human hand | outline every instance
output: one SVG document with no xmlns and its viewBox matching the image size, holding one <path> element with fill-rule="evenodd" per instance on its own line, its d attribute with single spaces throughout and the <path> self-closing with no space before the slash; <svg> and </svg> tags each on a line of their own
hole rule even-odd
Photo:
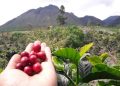
<svg viewBox="0 0 120 86">
<path fill-rule="evenodd" d="M 47 59 L 47 61 L 41 63 L 42 69 L 42 71 L 40 73 L 36 74 L 33 76 L 28 76 L 27 74 L 20 70 L 16 69 L 16 65 L 20 60 L 20 55 L 16 54 L 12 57 L 4 71 L 1 73 L 0 78 L 0 86 L 57 86 L 57 78 L 56 73 L 54 67 L 52 63 L 51 56 L 51 52 L 49 47 L 47 47 L 45 43 L 41 43 L 41 50 L 44 51 L 45 51 Z M 32 50 L 33 43 L 31 43 L 26 47 L 25 51 L 29 52 L 33 51 Z M 39 43 L 41 42 L 39 41 L 34 41 Z"/>
</svg>

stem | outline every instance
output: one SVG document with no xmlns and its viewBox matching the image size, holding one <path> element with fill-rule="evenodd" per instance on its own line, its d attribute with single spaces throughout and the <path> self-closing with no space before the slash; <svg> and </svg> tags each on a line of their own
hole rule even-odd
<svg viewBox="0 0 120 86">
<path fill-rule="evenodd" d="M 77 64 L 77 76 L 76 83 L 78 86 L 79 82 L 79 69 Z"/>
<path fill-rule="evenodd" d="M 64 72 L 64 74 L 70 81 L 70 83 L 71 81 L 73 85 L 76 86 L 76 85 L 72 79 Z"/>
</svg>

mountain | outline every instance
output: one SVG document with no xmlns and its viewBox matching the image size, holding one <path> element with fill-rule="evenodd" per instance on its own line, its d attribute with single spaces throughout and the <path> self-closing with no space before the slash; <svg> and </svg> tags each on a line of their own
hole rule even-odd
<svg viewBox="0 0 120 86">
<path fill-rule="evenodd" d="M 120 16 L 111 16 L 109 17 L 104 20 L 103 21 L 104 26 L 119 26 L 120 24 Z"/>
<path fill-rule="evenodd" d="M 29 28 L 40 27 L 44 27 L 52 25 L 57 25 L 56 19 L 58 15 L 59 9 L 59 8 L 53 5 L 48 5 L 50 6 L 42 7 L 41 7 L 37 9 L 32 9 L 28 11 L 13 19 L 9 21 L 0 27 L 0 30 L 6 30 L 15 29 L 13 30 L 18 29 L 24 29 Z M 79 18 L 72 13 L 67 13 L 66 11 L 65 15 L 67 18 L 66 22 L 68 23 L 66 24 L 74 24 L 78 25 L 79 23 Z"/>
<path fill-rule="evenodd" d="M 80 24 L 85 26 L 88 25 L 102 25 L 103 24 L 102 20 L 99 19 L 93 16 L 85 16 L 81 18 L 80 19 L 80 23 L 79 21 Z"/>
<path fill-rule="evenodd" d="M 1 26 L 0 27 L 0 31 L 5 31 L 16 30 L 20 30 L 31 29 L 41 27 L 47 27 L 53 25 L 51 26 L 57 25 L 57 23 L 56 19 L 58 15 L 59 11 L 59 8 L 58 7 L 53 5 L 49 5 L 49 6 L 37 8 L 38 9 L 33 9 L 29 10 L 26 12 L 11 20 Z M 65 16 L 67 17 L 66 24 L 82 25 L 98 25 L 111 26 L 109 25 L 114 26 L 114 25 L 116 26 L 120 24 L 120 16 L 113 16 L 109 17 L 103 21 L 93 16 L 85 16 L 80 18 L 76 16 L 72 13 L 65 12 Z"/>
<path fill-rule="evenodd" d="M 56 17 L 58 13 L 58 9 L 59 10 L 56 6 L 50 5 L 48 6 L 43 8 L 41 7 L 37 9 L 32 9 L 22 14 L 14 19 L 9 21 L 5 24 L 1 26 L 1 29 L 9 29 L 13 28 L 11 29 L 15 28 L 13 29 L 18 28 L 24 28 L 22 29 L 27 28 L 28 28 L 32 26 L 33 27 L 37 27 L 46 25 L 51 24 L 56 24 L 54 16 L 55 17 Z"/>
</svg>

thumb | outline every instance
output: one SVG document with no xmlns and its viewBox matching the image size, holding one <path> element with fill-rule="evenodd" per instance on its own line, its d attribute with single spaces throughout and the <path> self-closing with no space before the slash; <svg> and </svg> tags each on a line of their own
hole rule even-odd
<svg viewBox="0 0 120 86">
<path fill-rule="evenodd" d="M 16 68 L 16 64 L 20 61 L 20 55 L 19 54 L 15 54 L 14 57 L 13 55 L 9 62 L 6 68 L 7 69 L 15 69 Z"/>
<path fill-rule="evenodd" d="M 13 55 L 9 62 L 6 68 L 7 69 L 15 69 L 16 68 L 16 64 L 20 62 L 20 55 L 19 54 L 15 54 L 14 57 Z M 34 43 L 29 43 L 25 50 L 25 51 L 30 52 L 31 52 L 33 44 Z"/>
<path fill-rule="evenodd" d="M 45 47 L 45 51 L 47 59 L 48 62 L 52 62 L 52 60 L 51 51 L 49 47 Z"/>
</svg>

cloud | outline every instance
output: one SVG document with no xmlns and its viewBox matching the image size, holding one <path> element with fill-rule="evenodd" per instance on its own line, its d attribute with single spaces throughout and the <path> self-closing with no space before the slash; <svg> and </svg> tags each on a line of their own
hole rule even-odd
<svg viewBox="0 0 120 86">
<path fill-rule="evenodd" d="M 107 6 L 111 6 L 114 0 L 91 0 L 91 2 L 93 2 L 95 4 L 103 4 Z"/>
<path fill-rule="evenodd" d="M 70 2 L 65 4 L 66 9 L 67 8 L 66 10 L 70 12 L 71 11 L 76 15 L 80 17 L 87 15 L 95 16 L 96 17 L 102 19 L 104 19 L 112 15 L 117 15 L 115 14 L 119 15 L 118 14 L 120 15 L 120 9 L 119 11 L 120 7 L 119 4 L 120 6 L 120 1 L 118 0 L 70 0 Z"/>
<path fill-rule="evenodd" d="M 114 0 L 85 0 L 82 5 L 82 9 L 84 9 L 98 6 L 99 5 L 111 6 L 113 4 Z"/>
<path fill-rule="evenodd" d="M 111 6 L 113 4 L 114 0 L 100 0 L 100 2 L 105 4 L 107 6 Z"/>
</svg>

